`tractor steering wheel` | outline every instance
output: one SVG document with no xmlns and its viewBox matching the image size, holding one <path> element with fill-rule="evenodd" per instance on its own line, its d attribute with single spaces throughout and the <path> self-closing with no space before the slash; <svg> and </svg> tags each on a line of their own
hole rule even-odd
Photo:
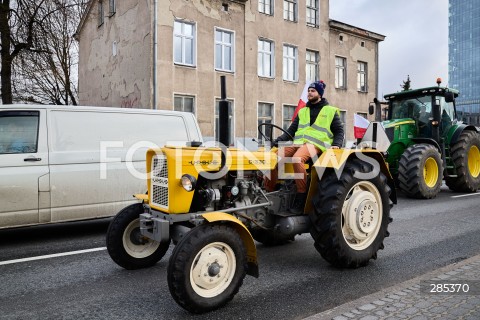
<svg viewBox="0 0 480 320">
<path fill-rule="evenodd" d="M 265 140 L 266 141 L 273 141 L 273 128 L 275 128 L 287 134 L 291 141 L 292 140 L 293 142 L 294 138 L 290 133 L 282 128 L 274 124 L 268 123 L 260 123 L 262 124 L 258 125 L 258 130 L 260 134 Z M 264 134 L 262 130 L 262 127 L 266 126 L 264 127 L 270 127 L 269 133 L 269 137 Z"/>
</svg>

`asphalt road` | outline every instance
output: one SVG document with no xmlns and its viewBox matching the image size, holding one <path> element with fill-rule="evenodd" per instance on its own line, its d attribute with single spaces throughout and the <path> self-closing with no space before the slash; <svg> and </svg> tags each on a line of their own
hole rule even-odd
<svg viewBox="0 0 480 320">
<path fill-rule="evenodd" d="M 240 291 L 228 305 L 222 309 L 194 318 L 199 319 L 300 319 L 339 305 L 480 253 L 480 194 L 461 196 L 444 189 L 435 200 L 411 200 L 399 195 L 399 203 L 392 211 L 393 222 L 389 228 L 391 235 L 385 242 L 385 249 L 379 252 L 378 258 L 366 267 L 355 270 L 339 270 L 329 266 L 314 249 L 310 235 L 297 236 L 295 242 L 279 247 L 266 247 L 258 245 L 260 275 L 258 279 L 247 276 Z M 106 250 L 102 250 L 14 263 L 1 264 L 11 260 L 104 247 L 104 239 L 109 219 L 102 220 L 8 230 L 0 230 L 0 319 L 183 319 L 193 317 L 178 306 L 170 296 L 166 280 L 166 271 L 170 252 L 153 268 L 128 272 L 116 265 L 109 257 Z"/>
</svg>

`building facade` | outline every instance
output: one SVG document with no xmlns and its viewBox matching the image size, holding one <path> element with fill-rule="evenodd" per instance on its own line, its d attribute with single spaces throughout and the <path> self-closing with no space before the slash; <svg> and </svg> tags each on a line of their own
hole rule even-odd
<svg viewBox="0 0 480 320">
<path fill-rule="evenodd" d="M 134 0 L 92 0 L 77 32 L 80 48 L 79 77 L 79 100 L 82 105 L 115 106 L 134 108 L 153 108 L 194 112 L 206 140 L 213 140 L 218 134 L 218 102 L 220 98 L 220 76 L 226 76 L 227 98 L 230 103 L 231 140 L 238 144 L 251 145 L 253 138 L 258 138 L 257 125 L 266 121 L 287 128 L 306 83 L 322 79 L 327 84 L 325 97 L 342 111 L 348 139 L 353 139 L 353 114 L 358 113 L 367 116 L 368 103 L 376 96 L 378 77 L 378 46 L 385 36 L 329 19 L 329 0 L 323 0 L 227 0 L 160 0 L 156 1 Z"/>
<path fill-rule="evenodd" d="M 480 2 L 477 0 L 449 0 L 449 86 L 450 86 L 460 91 L 460 95 L 457 101 L 457 110 L 459 117 L 468 123 L 480 126 Z"/>
</svg>

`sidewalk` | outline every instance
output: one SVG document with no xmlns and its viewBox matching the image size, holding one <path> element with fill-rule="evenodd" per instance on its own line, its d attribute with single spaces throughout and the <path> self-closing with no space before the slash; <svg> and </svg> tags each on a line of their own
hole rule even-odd
<svg viewBox="0 0 480 320">
<path fill-rule="evenodd" d="M 455 319 L 476 320 L 480 319 L 480 255 L 458 262 L 397 285 L 312 316 L 304 320 L 323 320 L 327 319 L 340 320 L 360 319 L 364 320 L 387 319 L 391 320 L 398 319 Z M 447 290 L 455 290 L 455 293 L 431 293 L 430 290 L 437 288 L 430 283 L 439 284 L 459 284 L 456 288 L 447 286 Z M 460 284 L 467 284 L 468 286 L 460 286 Z"/>
</svg>

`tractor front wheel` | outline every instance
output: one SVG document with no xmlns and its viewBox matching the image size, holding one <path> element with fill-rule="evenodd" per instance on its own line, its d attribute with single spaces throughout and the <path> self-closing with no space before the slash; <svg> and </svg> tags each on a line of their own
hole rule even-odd
<svg viewBox="0 0 480 320">
<path fill-rule="evenodd" d="M 149 267 L 161 260 L 169 248 L 170 241 L 160 243 L 152 240 L 141 235 L 140 230 L 140 220 L 139 216 L 143 211 L 143 205 L 139 203 L 130 205 L 123 209 L 114 217 L 109 226 L 107 231 L 106 244 L 109 255 L 117 264 L 126 269 L 131 270 Z"/>
<path fill-rule="evenodd" d="M 373 171 L 371 165 L 359 160 L 354 160 L 347 163 L 339 178 L 333 170 L 325 172 L 318 186 L 319 193 L 313 199 L 314 213 L 311 217 L 312 221 L 311 234 L 315 242 L 315 247 L 325 260 L 337 267 L 344 268 L 355 268 L 367 265 L 370 259 L 376 259 L 378 250 L 384 248 L 383 241 L 388 235 L 388 225 L 391 221 L 390 212 L 391 203 L 389 197 L 391 190 L 387 183 L 387 179 L 383 173 Z"/>
<path fill-rule="evenodd" d="M 446 184 L 451 190 L 459 192 L 476 192 L 480 187 L 480 134 L 473 131 L 464 131 L 456 142 L 452 145 L 451 150 L 452 159 L 456 169 L 456 177 L 446 177 Z"/>
<path fill-rule="evenodd" d="M 186 310 L 193 313 L 201 313 L 219 308 L 229 302 L 239 290 L 245 276 L 247 268 L 246 249 L 240 236 L 233 228 L 223 224 L 207 224 L 196 227 L 186 234 L 175 247 L 169 262 L 167 279 L 170 292 L 175 301 Z"/>
<path fill-rule="evenodd" d="M 399 186 L 402 191 L 409 197 L 414 198 L 427 199 L 434 198 L 440 190 L 442 184 L 443 170 L 443 164 L 441 156 L 439 152 L 435 146 L 427 144 L 417 144 L 407 148 L 402 155 L 399 162 L 398 174 Z"/>
</svg>

